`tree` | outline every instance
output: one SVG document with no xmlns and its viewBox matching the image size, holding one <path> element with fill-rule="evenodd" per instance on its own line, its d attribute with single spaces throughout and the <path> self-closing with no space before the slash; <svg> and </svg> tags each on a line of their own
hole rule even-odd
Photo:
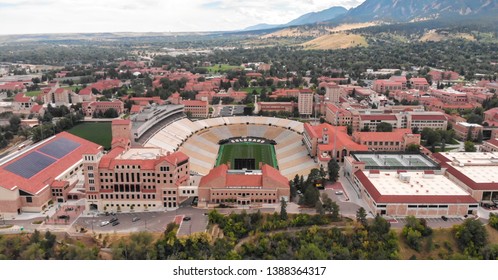
<svg viewBox="0 0 498 280">
<path fill-rule="evenodd" d="M 483 141 L 483 135 L 482 130 L 480 130 L 477 137 L 477 140 L 476 140 L 478 143 L 482 143 Z"/>
<path fill-rule="evenodd" d="M 366 210 L 362 207 L 361 207 L 357 210 L 356 215 L 356 221 L 363 225 L 365 227 L 369 226 L 368 225 L 367 216 Z"/>
<path fill-rule="evenodd" d="M 328 170 L 329 180 L 335 183 L 337 180 L 339 176 L 339 173 L 340 167 L 336 160 L 333 159 L 328 162 Z"/>
<path fill-rule="evenodd" d="M 287 204 L 287 203 L 283 197 L 280 202 L 281 206 L 280 213 L 280 219 L 282 220 L 286 220 L 288 219 L 287 210 L 286 212 Z"/>
<path fill-rule="evenodd" d="M 420 249 L 422 238 L 428 236 L 432 234 L 432 228 L 428 227 L 425 219 L 418 219 L 413 216 L 408 216 L 406 224 L 402 230 L 402 234 L 408 246 L 417 251 L 420 251 Z"/>
<path fill-rule="evenodd" d="M 117 118 L 119 115 L 117 111 L 114 108 L 111 108 L 107 109 L 104 113 L 104 117 L 107 118 Z"/>
<path fill-rule="evenodd" d="M 420 145 L 415 144 L 411 144 L 407 146 L 406 151 L 409 152 L 419 152 L 420 150 Z"/>
<path fill-rule="evenodd" d="M 473 140 L 472 135 L 472 128 L 471 126 L 469 127 L 468 128 L 467 134 L 466 141 L 471 141 Z"/>
<path fill-rule="evenodd" d="M 314 207 L 319 199 L 319 191 L 315 187 L 308 184 L 307 185 L 302 198 L 300 202 L 300 204 L 310 207 Z"/>
<path fill-rule="evenodd" d="M 322 205 L 324 210 L 330 214 L 332 215 L 332 219 L 335 220 L 339 220 L 339 206 L 325 193 L 323 193 L 321 197 Z"/>
<path fill-rule="evenodd" d="M 476 152 L 477 149 L 476 148 L 473 142 L 469 141 L 466 141 L 464 144 L 465 153 L 466 152 Z"/>
<path fill-rule="evenodd" d="M 467 255 L 473 257 L 477 257 L 482 249 L 487 245 L 488 239 L 488 235 L 486 230 L 481 221 L 472 219 L 466 219 L 463 223 L 459 225 L 455 225 L 453 228 L 454 236 L 460 249 Z"/>
<path fill-rule="evenodd" d="M 319 200 L 318 200 L 315 205 L 315 209 L 316 211 L 319 215 L 323 215 L 325 214 L 325 210 L 324 210 L 322 202 Z"/>
<path fill-rule="evenodd" d="M 11 131 L 16 135 L 20 127 L 21 121 L 21 119 L 17 116 L 13 115 L 9 120 L 10 127 Z"/>
<path fill-rule="evenodd" d="M 489 221 L 489 225 L 495 229 L 498 230 L 498 214 L 490 213 L 489 218 L 490 216 Z"/>
<path fill-rule="evenodd" d="M 347 127 L 347 134 L 351 136 L 353 133 L 353 128 L 351 124 L 348 124 Z"/>
</svg>

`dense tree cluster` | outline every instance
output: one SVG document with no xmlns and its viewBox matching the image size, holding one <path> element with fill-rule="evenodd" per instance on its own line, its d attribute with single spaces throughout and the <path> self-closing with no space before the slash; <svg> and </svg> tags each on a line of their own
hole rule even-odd
<svg viewBox="0 0 498 280">
<path fill-rule="evenodd" d="M 58 242 L 56 236 L 48 231 L 43 234 L 36 230 L 31 235 L 22 235 L 8 236 L 0 235 L 0 259 L 7 260 L 47 260 L 51 259 L 68 260 L 93 260 L 98 258 L 99 249 L 96 247 L 90 247 L 70 239 L 64 239 Z"/>
</svg>

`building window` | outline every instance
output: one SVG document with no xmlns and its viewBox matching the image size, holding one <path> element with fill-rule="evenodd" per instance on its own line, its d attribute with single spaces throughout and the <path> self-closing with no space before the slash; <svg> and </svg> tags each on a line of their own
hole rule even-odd
<svg viewBox="0 0 498 280">
<path fill-rule="evenodd" d="M 26 197 L 26 202 L 28 203 L 32 203 L 32 197 Z"/>
</svg>

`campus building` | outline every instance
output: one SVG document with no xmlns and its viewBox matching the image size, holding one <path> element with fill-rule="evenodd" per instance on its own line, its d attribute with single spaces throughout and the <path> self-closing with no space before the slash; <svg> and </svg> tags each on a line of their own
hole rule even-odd
<svg viewBox="0 0 498 280">
<path fill-rule="evenodd" d="M 311 116 L 313 112 L 313 93 L 311 92 L 306 92 L 300 91 L 298 95 L 298 106 L 299 114 L 302 115 L 307 116 Z"/>
<path fill-rule="evenodd" d="M 376 151 L 382 151 L 401 152 L 406 150 L 409 145 L 420 145 L 421 138 L 421 134 L 413 134 L 411 129 L 396 129 L 391 132 L 353 132 L 353 140 L 357 143 L 368 147 L 369 150 Z"/>
<path fill-rule="evenodd" d="M 42 212 L 50 203 L 62 203 L 69 199 L 79 199 L 85 197 L 84 190 L 77 187 L 82 184 L 83 178 L 81 172 L 83 164 L 83 155 L 95 157 L 101 156 L 103 152 L 103 147 L 68 133 L 63 132 L 55 136 L 33 146 L 28 150 L 12 158 L 2 159 L 0 163 L 0 213 L 5 218 L 15 216 L 24 212 Z"/>
<path fill-rule="evenodd" d="M 471 141 L 475 141 L 479 139 L 480 136 L 482 141 L 483 126 L 479 125 L 480 124 L 475 124 L 464 122 L 459 122 L 454 126 L 455 134 L 455 135 L 458 140 L 465 141 L 469 140 Z"/>
<path fill-rule="evenodd" d="M 279 204 L 282 199 L 288 201 L 290 196 L 290 188 L 288 179 L 282 175 L 278 170 L 266 164 L 261 167 L 261 170 L 230 170 L 229 165 L 223 164 L 213 169 L 205 176 L 201 180 L 198 189 L 199 200 L 198 207 L 208 207 L 213 205 L 224 204 L 235 205 L 239 206 L 244 205 L 254 207 L 260 207 L 270 204 L 274 205 Z"/>
<path fill-rule="evenodd" d="M 91 117 L 96 113 L 105 113 L 105 112 L 110 109 L 114 109 L 120 116 L 124 111 L 124 104 L 123 102 L 119 100 L 114 100 L 116 101 L 101 101 L 87 102 L 83 103 L 83 109 L 86 117 Z"/>
<path fill-rule="evenodd" d="M 477 153 L 438 153 L 433 155 L 434 158 L 439 161 L 442 167 L 446 169 L 446 176 L 472 195 L 474 199 L 482 203 L 487 203 L 494 204 L 495 201 L 498 202 L 498 153 L 479 152 Z"/>
<path fill-rule="evenodd" d="M 303 141 L 310 156 L 316 159 L 323 168 L 327 170 L 327 165 L 330 160 L 334 158 L 339 162 L 343 162 L 345 157 L 349 155 L 351 152 L 358 151 L 368 151 L 368 147 L 366 146 L 355 143 L 347 133 L 347 127 L 335 127 L 326 123 L 314 126 L 308 123 L 304 123 Z"/>
<path fill-rule="evenodd" d="M 207 118 L 209 114 L 209 105 L 208 101 L 190 100 L 182 100 L 181 103 L 185 106 L 184 109 L 185 113 L 189 113 L 190 112 L 192 117 L 195 118 Z"/>
<path fill-rule="evenodd" d="M 419 217 L 462 216 L 473 214 L 477 214 L 478 202 L 473 197 L 450 178 L 445 176 L 445 171 L 428 157 L 418 154 L 372 153 L 355 153 L 346 158 L 344 169 L 345 176 L 351 183 L 356 195 L 367 204 L 371 213 L 392 216 L 406 216 L 411 215 Z"/>
<path fill-rule="evenodd" d="M 189 157 L 181 152 L 171 153 L 166 153 L 160 148 L 130 148 L 129 140 L 123 139 L 113 142 L 114 148 L 108 153 L 104 155 L 84 155 L 83 168 L 84 168 L 86 192 L 87 196 L 86 203 L 86 209 L 97 211 L 139 211 L 168 208 L 176 208 L 181 201 L 197 194 L 194 187 L 189 186 Z"/>
</svg>

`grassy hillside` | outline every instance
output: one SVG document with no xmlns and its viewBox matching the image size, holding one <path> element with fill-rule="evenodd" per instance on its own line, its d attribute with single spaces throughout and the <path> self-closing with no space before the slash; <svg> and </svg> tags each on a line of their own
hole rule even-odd
<svg viewBox="0 0 498 280">
<path fill-rule="evenodd" d="M 339 49 L 343 49 L 360 46 L 367 47 L 368 45 L 367 41 L 366 41 L 365 37 L 355 34 L 338 33 L 334 34 L 326 35 L 315 39 L 302 44 L 306 50 L 324 50 Z"/>
</svg>

